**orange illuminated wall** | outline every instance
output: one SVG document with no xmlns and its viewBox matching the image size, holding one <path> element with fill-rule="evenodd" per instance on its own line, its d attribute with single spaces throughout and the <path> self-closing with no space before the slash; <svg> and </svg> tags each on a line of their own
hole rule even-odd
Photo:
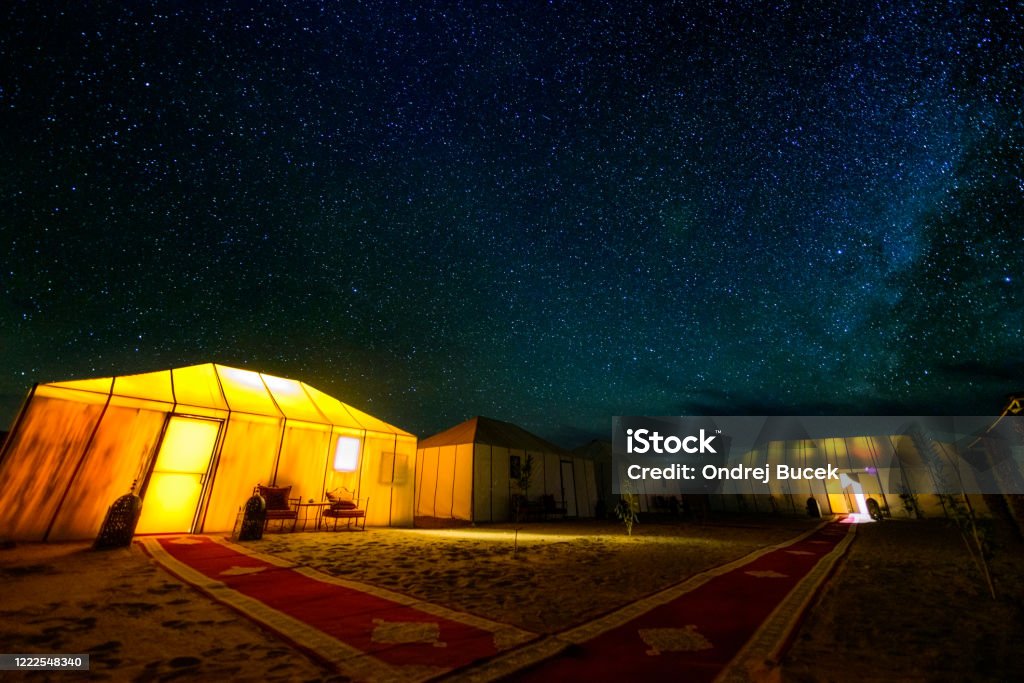
<svg viewBox="0 0 1024 683">
<path fill-rule="evenodd" d="M 302 382 L 220 365 L 207 364 L 138 375 L 39 384 L 29 395 L 0 454 L 0 487 L 7 503 L 0 507 L 0 536 L 20 540 L 58 540 L 95 538 L 110 504 L 133 489 L 144 498 L 138 532 L 227 531 L 233 528 L 239 511 L 257 484 L 291 485 L 294 494 L 318 500 L 335 485 L 349 484 L 371 499 L 366 521 L 372 525 L 412 525 L 416 442 L 415 436 L 354 408 Z M 334 472 L 331 452 L 341 434 L 361 442 L 357 472 Z M 398 476 L 381 475 L 398 470 Z"/>
</svg>

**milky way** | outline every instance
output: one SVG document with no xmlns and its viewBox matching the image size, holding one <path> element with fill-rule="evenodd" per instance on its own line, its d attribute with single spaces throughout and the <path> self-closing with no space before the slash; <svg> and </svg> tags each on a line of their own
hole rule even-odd
<svg viewBox="0 0 1024 683">
<path fill-rule="evenodd" d="M 402 2 L 248 4 L 117 3 L 98 9 L 85 3 L 7 3 L 0 13 L 0 222 L 5 248 L 0 259 L 0 421 L 9 421 L 32 382 L 131 373 L 212 361 L 295 377 L 424 437 L 476 413 L 509 420 L 569 445 L 608 432 L 612 414 L 987 413 L 1000 410 L 1007 392 L 1024 388 L 1024 253 L 1024 46 L 1024 13 L 1011 5 L 980 10 L 957 3 L 840 3 L 840 7 L 750 3 L 424 3 Z"/>
</svg>

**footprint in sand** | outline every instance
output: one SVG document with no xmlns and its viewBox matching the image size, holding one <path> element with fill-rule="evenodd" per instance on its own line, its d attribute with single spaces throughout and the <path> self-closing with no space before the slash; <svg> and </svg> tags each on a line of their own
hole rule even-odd
<svg viewBox="0 0 1024 683">
<path fill-rule="evenodd" d="M 116 610 L 125 612 L 130 616 L 138 616 L 149 613 L 155 610 L 159 609 L 158 605 L 152 603 L 140 602 L 124 602 L 122 603 L 110 603 L 109 607 Z"/>
<path fill-rule="evenodd" d="M 193 625 L 193 622 L 188 622 L 180 620 L 170 620 L 168 621 L 161 622 L 161 626 L 165 628 L 175 629 L 179 630 L 187 628 Z"/>
<path fill-rule="evenodd" d="M 187 656 L 182 656 L 180 657 L 176 657 L 170 660 L 167 664 L 172 668 L 181 668 L 197 666 L 203 661 L 197 657 Z"/>
<path fill-rule="evenodd" d="M 39 564 L 35 565 L 28 565 L 0 568 L 0 576 L 4 576 L 14 578 L 25 576 L 32 576 L 53 574 L 58 573 L 57 569 L 50 565 Z"/>
<path fill-rule="evenodd" d="M 90 653 L 109 652 L 107 651 L 113 652 L 121 649 L 122 645 L 121 641 L 106 641 L 106 642 L 91 646 L 86 648 L 85 651 Z"/>
</svg>

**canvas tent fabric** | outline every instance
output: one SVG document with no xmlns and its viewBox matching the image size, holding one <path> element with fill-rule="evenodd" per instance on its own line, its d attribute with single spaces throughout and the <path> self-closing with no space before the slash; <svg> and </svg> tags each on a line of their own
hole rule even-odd
<svg viewBox="0 0 1024 683">
<path fill-rule="evenodd" d="M 109 505 L 132 488 L 144 499 L 138 533 L 231 531 L 242 506 L 257 483 L 291 487 L 292 496 L 321 501 L 325 492 L 343 486 L 370 500 L 368 524 L 406 526 L 412 523 L 416 437 L 299 381 L 211 363 L 142 374 L 39 384 L 30 393 L 0 453 L 0 486 L 6 502 L 0 509 L 0 536 L 18 540 L 70 540 L 95 538 Z"/>
<path fill-rule="evenodd" d="M 575 455 L 582 457 L 593 463 L 597 495 L 597 499 L 603 501 L 606 507 L 610 507 L 618 497 L 613 493 L 612 466 L 612 442 L 595 439 L 572 450 Z"/>
<path fill-rule="evenodd" d="M 934 440 L 922 441 L 907 433 L 884 435 L 848 435 L 812 439 L 800 434 L 792 438 L 778 438 L 777 434 L 768 434 L 755 449 L 743 454 L 736 462 L 751 467 L 767 464 L 773 472 L 778 465 L 795 467 L 831 465 L 857 486 L 844 486 L 841 482 L 804 479 L 793 481 L 773 478 L 767 483 L 751 478 L 724 482 L 719 495 L 710 496 L 715 510 L 806 514 L 806 501 L 813 498 L 822 512 L 829 514 L 861 513 L 858 491 L 864 498 L 873 498 L 894 517 L 928 517 L 947 516 L 948 512 L 941 497 L 934 493 L 937 475 L 951 482 L 963 481 L 966 490 L 974 490 L 972 473 L 967 469 L 953 470 L 948 455 L 956 449 L 955 445 Z M 970 495 L 971 503 L 978 512 L 989 512 L 985 495 Z M 929 456 L 925 452 L 932 447 L 941 455 Z M 774 418 L 767 424 L 767 430 L 775 426 L 772 422 L 783 418 Z M 917 511 L 912 511 L 908 505 L 910 496 Z"/>
<path fill-rule="evenodd" d="M 510 474 L 515 458 L 522 465 L 532 454 L 534 473 L 527 497 L 534 499 L 546 494 L 565 504 L 569 516 L 593 517 L 597 498 L 594 464 L 589 459 L 569 452 L 511 423 L 477 416 L 421 441 L 418 448 L 415 494 L 415 515 L 420 518 L 482 522 L 509 521 L 512 517 L 510 500 L 512 495 L 521 493 Z"/>
</svg>

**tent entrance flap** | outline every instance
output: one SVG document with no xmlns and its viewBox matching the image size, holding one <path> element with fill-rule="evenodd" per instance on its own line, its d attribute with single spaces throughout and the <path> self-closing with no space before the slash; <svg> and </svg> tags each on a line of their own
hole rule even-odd
<svg viewBox="0 0 1024 683">
<path fill-rule="evenodd" d="M 222 421 L 174 415 L 170 417 L 143 499 L 143 507 L 136 533 L 168 533 L 191 532 L 212 456 L 216 446 Z"/>
</svg>

